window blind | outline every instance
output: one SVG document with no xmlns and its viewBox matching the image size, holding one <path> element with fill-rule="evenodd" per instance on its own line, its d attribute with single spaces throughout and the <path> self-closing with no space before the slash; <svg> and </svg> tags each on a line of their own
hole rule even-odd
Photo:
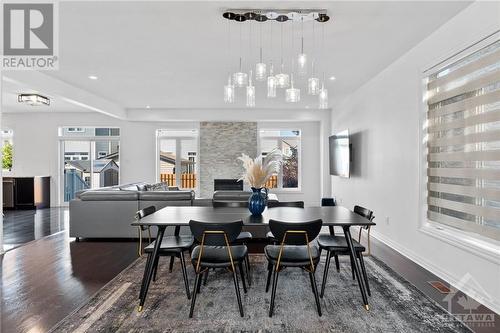
<svg viewBox="0 0 500 333">
<path fill-rule="evenodd" d="M 427 140 L 427 214 L 428 220 L 480 234 L 493 239 L 500 240 L 500 41 L 498 40 L 427 76 L 427 125 L 425 129 Z"/>
</svg>

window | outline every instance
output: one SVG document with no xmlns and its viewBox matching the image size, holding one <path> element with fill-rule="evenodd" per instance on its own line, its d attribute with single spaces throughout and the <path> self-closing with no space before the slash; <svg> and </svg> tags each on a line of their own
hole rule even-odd
<svg viewBox="0 0 500 333">
<path fill-rule="evenodd" d="M 279 174 L 271 178 L 266 185 L 268 188 L 285 189 L 300 189 L 300 171 L 300 151 L 301 135 L 300 130 L 260 130 L 259 135 L 261 154 L 264 156 L 274 149 L 278 149 L 282 151 L 283 155 L 283 163 Z"/>
<path fill-rule="evenodd" d="M 432 222 L 447 225 L 467 231 L 474 232 L 493 239 L 500 240 L 500 41 L 496 41 L 427 76 L 427 125 L 425 129 L 427 140 L 427 218 Z"/>
<path fill-rule="evenodd" d="M 159 181 L 168 183 L 169 186 L 176 186 L 183 189 L 194 189 L 198 186 L 197 175 L 198 137 L 198 131 L 194 129 L 182 130 L 167 130 L 163 129 L 157 131 L 158 160 Z"/>
<path fill-rule="evenodd" d="M 8 171 L 12 170 L 13 164 L 13 131 L 11 130 L 2 130 L 1 136 L 2 142 L 2 168 L 4 171 Z"/>
<path fill-rule="evenodd" d="M 62 187 L 61 190 L 64 194 L 64 201 L 69 201 L 74 198 L 76 192 L 84 189 L 105 187 L 118 185 L 120 172 L 119 136 L 120 132 L 119 128 L 97 127 L 78 127 L 62 127 L 58 130 L 61 142 L 62 161 L 61 166 L 62 170 L 61 175 L 65 178 L 61 180 Z"/>
<path fill-rule="evenodd" d="M 68 132 L 75 133 L 84 132 L 84 129 L 80 127 L 71 127 L 67 129 Z"/>
</svg>

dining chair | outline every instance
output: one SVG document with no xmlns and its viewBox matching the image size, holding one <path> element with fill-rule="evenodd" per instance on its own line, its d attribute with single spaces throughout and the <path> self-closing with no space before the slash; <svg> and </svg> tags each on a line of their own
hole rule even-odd
<svg viewBox="0 0 500 333">
<path fill-rule="evenodd" d="M 184 255 L 184 251 L 188 251 L 192 248 L 194 240 L 191 235 L 178 235 L 179 229 L 181 227 L 176 227 L 176 231 L 174 236 L 165 236 L 163 237 L 159 251 L 159 256 L 169 257 L 170 257 L 170 271 L 172 271 L 173 261 L 174 258 L 179 258 L 181 262 L 181 266 L 186 292 L 187 298 L 190 299 L 189 281 L 188 280 Z M 156 281 L 159 257 L 155 262 L 150 262 L 153 260 L 152 255 L 156 240 L 150 243 L 149 245 L 144 248 L 144 252 L 148 255 L 146 265 L 154 264 L 153 281 Z M 150 206 L 136 212 L 136 220 L 139 221 L 143 218 L 155 212 L 156 208 L 154 206 Z"/>
<path fill-rule="evenodd" d="M 371 296 L 366 270 L 363 257 L 363 253 L 366 249 L 360 242 L 353 239 L 352 241 L 356 256 L 354 259 L 351 255 L 344 235 L 339 235 L 337 236 L 333 233 L 330 234 L 323 234 L 318 236 L 318 244 L 320 248 L 320 251 L 325 250 L 327 251 L 326 260 L 323 276 L 320 297 L 323 298 L 330 264 L 331 257 L 334 257 L 337 271 L 340 271 L 338 256 L 343 255 L 349 255 L 351 263 L 351 271 L 353 279 L 355 279 L 354 264 L 354 260 L 359 259 L 362 273 L 362 277 L 366 284 L 368 296 Z M 354 206 L 354 212 L 366 218 L 371 221 L 374 219 L 373 212 L 360 206 Z"/>
<path fill-rule="evenodd" d="M 304 202 L 302 201 L 282 202 L 276 201 L 271 201 L 273 202 L 268 202 L 268 208 L 287 207 L 304 208 Z M 269 243 L 274 244 L 277 242 L 272 232 L 270 230 L 266 235 L 266 239 L 267 239 Z"/>
<path fill-rule="evenodd" d="M 138 253 L 139 257 L 141 257 L 143 253 L 142 242 L 143 238 L 142 236 L 142 232 L 147 230 L 148 232 L 148 236 L 149 242 L 150 244 L 152 240 L 150 227 L 148 226 L 138 226 Z M 135 216 L 135 221 L 139 221 L 143 218 L 156 212 L 156 207 L 154 206 L 150 206 L 138 211 Z"/>
<path fill-rule="evenodd" d="M 248 201 L 224 201 L 212 200 L 213 207 L 245 208 L 248 208 Z M 253 235 L 247 231 L 241 231 L 234 243 L 237 244 L 247 245 L 249 241 L 253 240 Z M 245 259 L 245 267 L 247 272 L 248 280 L 249 285 L 251 285 L 251 281 L 250 274 L 251 268 L 250 263 L 248 255 Z M 204 285 L 206 285 L 208 276 L 208 271 L 206 271 L 204 279 Z"/>
<path fill-rule="evenodd" d="M 374 212 L 361 206 L 357 206 L 354 206 L 354 212 L 366 218 L 371 221 L 373 221 L 375 217 L 372 213 Z M 371 226 L 366 226 L 364 227 L 360 227 L 359 229 L 358 242 L 361 243 L 362 230 L 366 230 L 367 232 L 367 244 L 368 248 L 367 255 L 371 255 L 371 251 L 370 234 Z"/>
<path fill-rule="evenodd" d="M 321 202 L 321 206 L 335 206 L 337 205 L 336 198 L 334 197 L 330 198 L 322 198 Z"/>
<path fill-rule="evenodd" d="M 236 267 L 238 265 L 245 294 L 247 291 L 243 269 L 243 263 L 248 254 L 248 250 L 246 245 L 232 245 L 241 231 L 243 224 L 242 220 L 231 222 L 205 222 L 190 220 L 189 225 L 195 238 L 200 243 L 193 250 L 191 254 L 191 260 L 194 267 L 196 275 L 190 309 L 189 318 L 192 318 L 197 295 L 200 288 L 203 273 L 211 268 L 225 268 L 231 271 L 233 275 L 233 279 L 240 315 L 244 316 Z"/>
<path fill-rule="evenodd" d="M 319 317 L 322 315 L 321 309 L 315 277 L 315 271 L 320 259 L 320 252 L 316 245 L 311 243 L 319 235 L 322 225 L 322 219 L 305 222 L 291 222 L 279 221 L 271 219 L 268 224 L 274 236 L 280 241 L 280 245 L 267 245 L 264 250 L 267 259 L 272 265 L 268 272 L 268 282 L 272 273 L 273 280 L 269 313 L 269 317 L 273 316 L 275 299 L 277 288 L 278 277 L 281 270 L 287 267 L 297 267 L 306 270 L 309 274 L 310 281 L 316 304 Z M 266 293 L 268 290 L 268 286 L 266 286 Z"/>
</svg>

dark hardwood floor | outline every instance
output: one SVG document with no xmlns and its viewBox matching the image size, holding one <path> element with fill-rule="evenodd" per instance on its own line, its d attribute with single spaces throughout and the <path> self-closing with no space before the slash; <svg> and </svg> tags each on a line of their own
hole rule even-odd
<svg viewBox="0 0 500 333">
<path fill-rule="evenodd" d="M 25 240 L 29 243 L 11 250 L 0 257 L 1 262 L 0 271 L 2 307 L 1 312 L 1 332 L 46 332 L 67 315 L 88 301 L 90 297 L 137 258 L 135 241 L 116 240 L 97 241 L 87 240 L 76 242 L 70 238 L 67 231 L 68 219 L 67 208 L 53 208 L 48 210 L 41 210 L 35 213 L 26 211 L 8 212 L 9 226 L 8 244 L 22 244 Z M 458 291 L 450 305 L 445 299 L 445 296 L 430 285 L 428 281 L 442 281 L 445 285 L 450 286 L 431 273 L 372 237 L 372 254 L 385 263 L 445 309 L 451 306 L 451 311 L 456 314 L 464 312 L 458 301 L 464 294 Z M 491 325 L 468 323 L 472 330 L 479 333 L 497 332 L 500 325 L 500 316 L 480 304 L 476 309 L 464 311 L 473 314 L 488 314 L 494 317 Z M 256 243 L 250 245 L 252 252 L 261 252 L 263 244 Z M 17 215 L 23 226 L 12 226 L 17 220 Z M 57 232 L 49 236 L 43 237 L 43 233 Z"/>
<path fill-rule="evenodd" d="M 46 236 L 54 234 L 68 228 L 69 212 L 67 208 L 46 208 L 48 209 L 30 210 L 5 210 L 3 221 L 4 244 L 3 249 L 7 251 L 31 241 L 42 238 Z"/>
<path fill-rule="evenodd" d="M 52 235 L 38 239 L 38 233 L 35 240 L 23 246 L 15 248 L 0 256 L 1 264 L 0 272 L 2 305 L 1 312 L 1 332 L 46 332 L 58 322 L 77 308 L 87 302 L 89 298 L 137 258 L 136 247 L 137 242 L 127 241 L 88 241 L 76 242 L 68 237 L 67 229 Z M 67 209 L 60 209 L 59 215 L 56 208 L 50 210 L 54 216 L 64 216 L 61 225 L 67 225 Z M 21 232 L 18 236 L 13 233 L 9 236 L 11 240 L 30 240 L 29 232 Z M 24 211 L 19 211 L 20 220 L 24 220 L 29 215 Z M 55 230 L 53 225 L 49 228 L 43 226 L 43 230 Z M 14 214 L 9 217 L 16 220 Z"/>
<path fill-rule="evenodd" d="M 468 296 L 458 289 L 454 291 L 451 285 L 388 246 L 372 237 L 372 255 L 382 261 L 405 279 L 447 311 L 451 313 L 462 321 L 473 331 L 477 333 L 492 333 L 499 332 L 500 326 L 500 315 Z M 444 294 L 440 292 L 428 282 L 439 281 L 453 291 L 449 294 Z"/>
</svg>

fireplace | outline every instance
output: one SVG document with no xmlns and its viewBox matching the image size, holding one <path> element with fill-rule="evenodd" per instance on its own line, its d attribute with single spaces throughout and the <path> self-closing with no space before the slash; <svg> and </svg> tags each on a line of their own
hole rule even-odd
<svg viewBox="0 0 500 333">
<path fill-rule="evenodd" d="M 243 191 L 243 182 L 242 180 L 238 181 L 237 179 L 214 179 L 214 191 L 227 190 Z"/>
</svg>

